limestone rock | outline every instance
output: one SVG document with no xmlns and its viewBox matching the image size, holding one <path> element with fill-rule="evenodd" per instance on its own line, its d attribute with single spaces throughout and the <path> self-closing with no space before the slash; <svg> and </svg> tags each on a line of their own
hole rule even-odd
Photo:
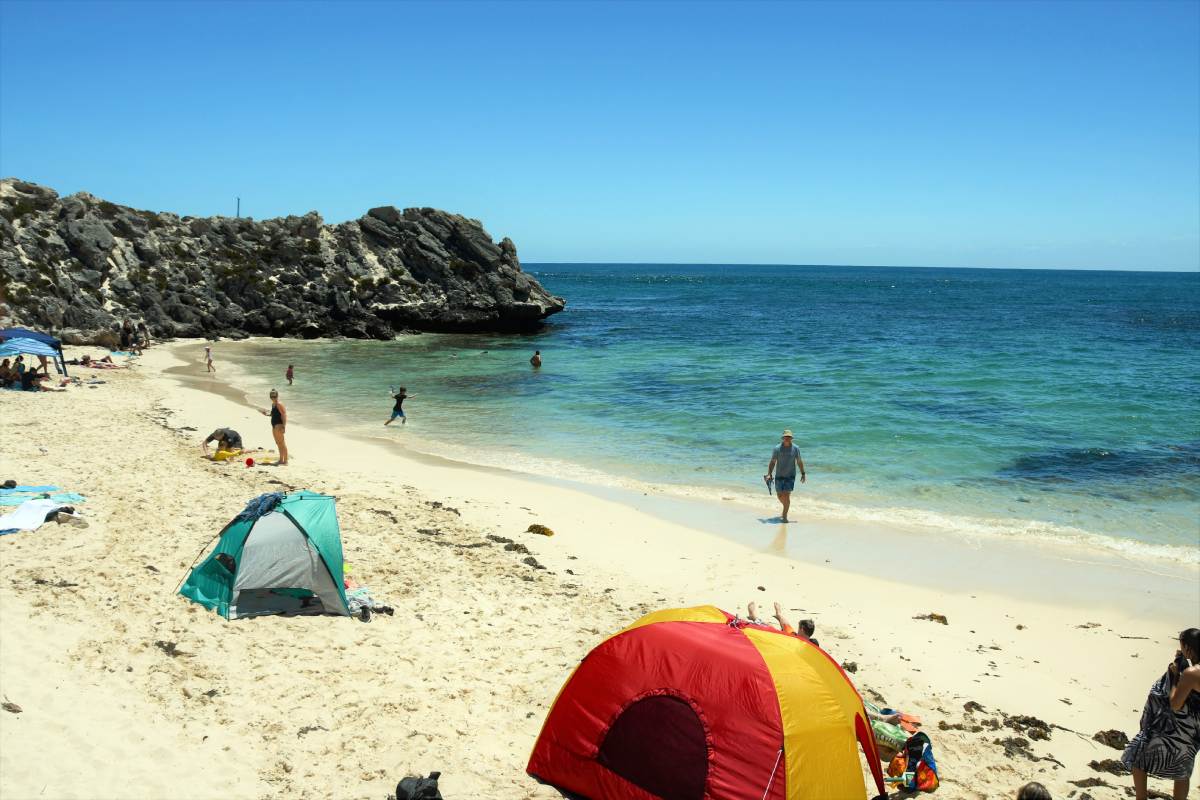
<svg viewBox="0 0 1200 800">
<path fill-rule="evenodd" d="M 536 329 L 566 304 L 521 270 L 515 246 L 507 237 L 496 244 L 478 221 L 432 208 L 373 208 L 358 220 L 328 226 L 316 212 L 270 220 L 186 217 L 123 207 L 81 192 L 61 199 L 53 189 L 14 179 L 0 179 L 0 326 L 14 324 L 60 332 L 71 342 L 92 341 L 110 334 L 125 317 L 146 322 L 153 336 L 339 336 L 386 339 L 406 330 L 519 332 Z"/>
</svg>

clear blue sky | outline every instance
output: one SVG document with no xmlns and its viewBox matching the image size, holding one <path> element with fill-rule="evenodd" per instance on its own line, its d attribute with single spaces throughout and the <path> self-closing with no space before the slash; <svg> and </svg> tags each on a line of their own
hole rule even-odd
<svg viewBox="0 0 1200 800">
<path fill-rule="evenodd" d="M 0 1 L 0 173 L 48 184 L 64 194 L 84 190 L 122 204 L 194 215 L 231 214 L 238 194 L 245 214 L 259 218 L 317 210 L 331 223 L 357 217 L 374 205 L 435 206 L 481 219 L 494 237 L 511 236 L 525 261 L 618 261 L 804 263 L 1200 270 L 1200 2 L 807 3 L 198 3 L 18 2 Z"/>
</svg>

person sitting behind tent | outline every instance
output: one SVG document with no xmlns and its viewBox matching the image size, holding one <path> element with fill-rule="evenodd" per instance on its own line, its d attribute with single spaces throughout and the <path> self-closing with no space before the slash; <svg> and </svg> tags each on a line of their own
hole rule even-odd
<svg viewBox="0 0 1200 800">
<path fill-rule="evenodd" d="M 793 628 L 789 621 L 783 615 L 781 606 L 777 601 L 774 605 L 774 617 L 778 622 L 783 633 L 795 636 L 810 642 L 819 647 L 819 642 L 812 636 L 815 632 L 815 623 L 810 619 L 802 619 L 799 623 L 799 630 Z"/>
<path fill-rule="evenodd" d="M 810 619 L 800 620 L 800 631 L 796 631 L 782 614 L 782 607 L 777 601 L 774 605 L 775 612 L 774 617 L 779 623 L 782 632 L 810 642 L 819 647 L 818 641 L 811 636 L 815 631 L 815 623 Z M 760 625 L 768 625 L 770 624 L 758 618 L 756 604 L 752 600 L 747 607 L 749 622 Z"/>
<path fill-rule="evenodd" d="M 243 449 L 243 443 L 240 435 L 236 430 L 225 428 L 215 429 L 202 443 L 202 450 L 205 456 L 209 456 L 208 443 L 216 441 L 218 451 L 224 450 L 228 451 L 239 450 Z"/>
<path fill-rule="evenodd" d="M 819 648 L 819 643 L 811 636 L 815 631 L 815 624 L 811 619 L 800 620 L 800 633 L 793 629 L 782 613 L 782 609 L 779 603 L 774 603 L 775 612 L 774 616 L 780 623 L 781 632 L 810 642 Z M 871 719 L 883 721 L 895 725 L 900 723 L 902 715 L 897 712 L 889 714 L 878 713 L 867 706 L 866 711 Z M 754 624 L 769 626 L 767 622 L 758 618 L 757 613 L 756 603 L 752 601 L 747 605 L 748 621 Z"/>
</svg>

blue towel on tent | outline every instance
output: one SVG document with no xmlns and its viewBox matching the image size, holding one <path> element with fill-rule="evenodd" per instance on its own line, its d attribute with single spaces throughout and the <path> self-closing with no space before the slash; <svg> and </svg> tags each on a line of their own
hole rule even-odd
<svg viewBox="0 0 1200 800">
<path fill-rule="evenodd" d="M 16 493 L 28 493 L 32 492 L 41 493 L 58 491 L 60 487 L 54 486 L 16 486 L 9 489 L 0 488 L 0 496 Z"/>
<path fill-rule="evenodd" d="M 285 495 L 279 492 L 263 494 L 249 501 L 244 509 L 236 516 L 234 520 L 255 520 L 274 510 L 277 505 L 283 500 Z"/>
<path fill-rule="evenodd" d="M 68 503 L 78 503 L 87 501 L 85 496 L 72 492 L 62 492 L 60 493 L 20 493 L 0 496 L 0 506 L 18 506 L 30 499 L 49 499 L 57 502 Z"/>
</svg>

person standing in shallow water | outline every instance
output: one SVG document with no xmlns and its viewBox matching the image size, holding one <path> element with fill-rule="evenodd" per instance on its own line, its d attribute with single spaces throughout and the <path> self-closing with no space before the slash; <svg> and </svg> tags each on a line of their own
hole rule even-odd
<svg viewBox="0 0 1200 800">
<path fill-rule="evenodd" d="M 212 346 L 205 346 L 205 350 L 206 372 L 216 372 L 215 368 L 213 364 Z"/>
<path fill-rule="evenodd" d="M 792 430 L 783 430 L 781 444 L 775 447 L 769 463 L 767 474 L 763 477 L 769 482 L 774 477 L 776 495 L 782 507 L 781 520 L 787 523 L 790 506 L 790 497 L 795 485 L 796 473 L 798 468 L 801 484 L 806 482 L 805 468 L 799 451 L 793 442 Z"/>
<path fill-rule="evenodd" d="M 540 350 L 536 350 L 534 355 L 530 359 L 531 365 L 535 368 L 540 368 L 542 365 L 542 358 L 540 354 Z"/>
<path fill-rule="evenodd" d="M 290 364 L 288 365 L 285 375 L 289 386 L 293 385 L 294 375 L 294 365 Z"/>
<path fill-rule="evenodd" d="M 271 416 L 272 434 L 278 449 L 279 455 L 278 465 L 283 466 L 288 464 L 288 451 L 285 439 L 285 433 L 287 418 L 286 408 L 279 400 L 278 390 L 272 389 L 269 394 L 273 406 L 268 410 L 260 409 L 260 413 Z"/>
</svg>

